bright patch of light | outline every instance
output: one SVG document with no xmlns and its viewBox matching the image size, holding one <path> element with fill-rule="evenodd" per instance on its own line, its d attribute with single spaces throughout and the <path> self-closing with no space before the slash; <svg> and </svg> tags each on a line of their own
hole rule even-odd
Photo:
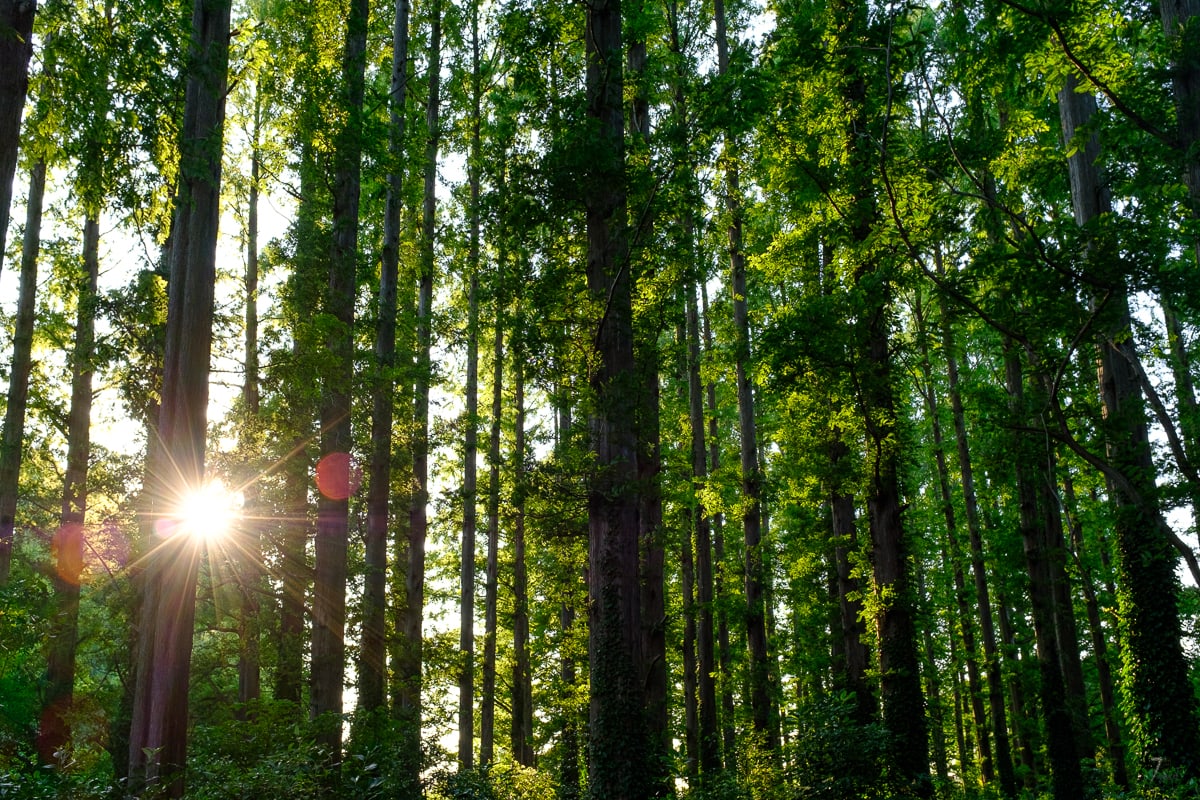
<svg viewBox="0 0 1200 800">
<path fill-rule="evenodd" d="M 231 531 L 241 514 L 243 499 L 241 492 L 230 491 L 221 481 L 214 481 L 183 497 L 175 513 L 180 532 L 193 537 L 201 538 L 208 542 L 213 542 L 223 538 Z"/>
</svg>

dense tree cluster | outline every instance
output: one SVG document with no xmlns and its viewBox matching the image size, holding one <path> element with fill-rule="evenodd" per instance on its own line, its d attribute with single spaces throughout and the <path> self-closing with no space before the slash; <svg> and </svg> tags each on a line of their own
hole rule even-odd
<svg viewBox="0 0 1200 800">
<path fill-rule="evenodd" d="M 0 797 L 711 798 L 1194 797 L 1200 795 L 1200 709 L 1196 695 L 1200 433 L 1196 359 L 1200 330 L 1200 5 L 1194 0 L 966 0 L 890 3 L 861 0 L 591 0 L 583 4 L 495 0 L 238 0 L 0 0 L 0 244 L 6 391 L 0 458 Z"/>
</svg>

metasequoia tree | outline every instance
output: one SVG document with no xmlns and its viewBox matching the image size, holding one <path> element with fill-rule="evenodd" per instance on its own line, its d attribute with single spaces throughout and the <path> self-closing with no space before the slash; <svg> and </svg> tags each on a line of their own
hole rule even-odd
<svg viewBox="0 0 1200 800">
<path fill-rule="evenodd" d="M 1092 303 L 1099 317 L 1099 380 L 1104 412 L 1103 430 L 1112 472 L 1108 473 L 1109 493 L 1116 507 L 1115 537 L 1122 617 L 1122 642 L 1126 650 L 1126 689 L 1132 701 L 1135 740 L 1144 764 L 1173 767 L 1193 776 L 1200 774 L 1200 717 L 1180 641 L 1179 583 L 1175 568 L 1176 558 L 1167 527 L 1156 506 L 1155 473 L 1133 339 L 1126 274 L 1129 270 L 1103 241 L 1103 216 L 1112 214 L 1111 198 L 1099 171 L 1100 142 L 1086 127 L 1097 109 L 1093 94 L 1077 91 L 1077 80 L 1071 77 L 1058 96 L 1064 140 L 1074 148 L 1068 159 L 1074 220 L 1085 232 L 1085 258 L 1099 281 Z"/>
<path fill-rule="evenodd" d="M 429 9 L 430 19 L 423 169 L 422 227 L 419 240 L 412 454 L 412 481 L 408 520 L 408 561 L 406 577 L 406 615 L 402 632 L 404 653 L 396 678 L 400 691 L 400 715 L 408 726 L 412 744 L 419 746 L 421 726 L 422 650 L 425 593 L 426 541 L 428 537 L 430 393 L 433 375 L 431 357 L 433 334 L 433 291 L 436 268 L 435 251 L 437 196 L 436 189 L 440 131 L 440 82 L 442 34 L 442 0 L 434 0 Z M 419 773 L 411 776 L 414 786 L 419 782 Z M 413 769 L 419 769 L 419 760 L 413 759 Z"/>
<path fill-rule="evenodd" d="M 396 353 L 397 304 L 401 219 L 403 191 L 410 5 L 408 0 L 396 0 L 393 14 L 392 57 L 388 111 L 389 117 L 387 186 L 384 212 L 375 352 L 377 373 L 372 392 L 372 419 L 368 493 L 364 589 L 363 594 L 363 629 L 358 690 L 360 707 L 368 711 L 383 707 L 386 701 L 386 645 L 385 600 L 387 572 L 387 552 L 393 452 L 392 441 Z"/>
<path fill-rule="evenodd" d="M 773 753 L 778 750 L 777 730 L 771 723 L 770 672 L 768 662 L 762 533 L 762 475 L 760 470 L 753 387 L 749 376 L 751 348 L 746 291 L 746 255 L 743 242 L 744 210 L 736 139 L 731 131 L 726 131 L 723 153 L 725 164 L 724 200 L 728 217 L 727 229 L 730 281 L 735 331 L 735 349 L 742 493 L 742 517 L 745 551 L 745 592 L 747 607 L 746 621 L 750 676 L 749 685 L 753 724 L 767 750 Z M 729 76 L 730 60 L 725 3 L 721 0 L 714 0 L 718 75 Z"/>
<path fill-rule="evenodd" d="M 358 245 L 364 80 L 369 0 L 353 0 L 348 13 L 342 65 L 342 100 L 345 122 L 338 134 L 334 156 L 332 241 L 324 313 L 330 317 L 326 347 L 333 358 L 324 380 L 320 417 L 322 458 L 317 473 L 319 487 L 313 608 L 311 707 L 313 716 L 337 715 L 321 732 L 321 742 L 330 748 L 336 761 L 340 750 L 343 683 L 345 664 L 346 585 L 349 499 L 355 479 L 351 457 L 351 389 L 353 374 L 353 331 Z"/>
<path fill-rule="evenodd" d="M 21 123 L 28 87 L 28 70 L 33 48 L 33 25 L 37 7 L 37 0 L 0 0 L 0 264 L 2 264 L 6 245 L 14 178 L 16 172 Z M 6 539 L 0 538 L 0 586 L 7 582 L 8 560 Z"/>
<path fill-rule="evenodd" d="M 181 144 L 180 184 L 172 229 L 166 346 L 157 440 L 153 443 L 147 493 L 150 513 L 160 518 L 142 579 L 143 597 L 129 753 L 131 779 L 139 791 L 164 791 L 171 797 L 183 796 L 188 724 L 188 674 L 192 643 L 199 540 L 170 525 L 171 510 L 180 497 L 201 487 L 203 479 L 221 168 L 231 5 L 228 0 L 198 0 L 192 14 L 192 36 Z"/>
<path fill-rule="evenodd" d="M 639 563 L 639 513 L 636 417 L 638 375 L 634 360 L 632 282 L 628 266 L 624 144 L 622 24 L 621 0 L 600 0 L 586 7 L 586 73 L 587 115 L 593 138 L 589 151 L 590 165 L 583 184 L 587 240 L 586 284 L 593 304 L 592 333 L 595 361 L 589 377 L 592 396 L 589 424 L 596 467 L 588 488 L 589 531 L 590 788 L 593 798 L 608 800 L 639 800 L 650 795 L 644 738 Z"/>
<path fill-rule="evenodd" d="M 4 420 L 0 443 L 0 586 L 6 585 L 10 571 L 19 491 L 19 477 L 22 458 L 34 333 L 41 227 L 46 180 L 47 163 L 45 158 L 39 158 L 31 168 L 20 272 L 20 282 Z"/>
</svg>

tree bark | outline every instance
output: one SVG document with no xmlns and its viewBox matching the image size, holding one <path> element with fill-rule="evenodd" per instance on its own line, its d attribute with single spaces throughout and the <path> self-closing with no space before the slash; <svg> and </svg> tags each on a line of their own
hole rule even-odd
<svg viewBox="0 0 1200 800">
<path fill-rule="evenodd" d="M 1003 682 L 984 558 L 982 535 L 963 405 L 959 382 L 958 363 L 952 328 L 947 310 L 943 307 L 941 337 L 947 365 L 948 390 L 954 427 L 975 590 L 986 669 L 993 738 L 996 744 L 996 765 L 1003 797 L 1016 796 L 1016 784 L 1007 724 Z"/>
<path fill-rule="evenodd" d="M 725 172 L 725 201 L 729 220 L 727 233 L 734 321 L 743 503 L 743 531 L 745 546 L 745 580 L 747 641 L 749 654 L 750 691 L 753 726 L 768 752 L 774 756 L 778 751 L 778 742 L 772 734 L 771 707 L 770 666 L 768 662 L 761 521 L 761 500 L 762 478 L 759 467 L 753 391 L 748 374 L 751 352 L 746 295 L 745 256 L 742 239 L 743 215 L 738 163 L 733 154 L 737 146 L 728 132 L 724 146 L 727 165 Z M 728 74 L 730 57 L 726 27 L 727 21 L 723 0 L 714 0 L 714 11 L 719 75 Z"/>
<path fill-rule="evenodd" d="M 28 87 L 28 68 L 33 48 L 33 26 L 37 5 L 36 0 L 0 0 L 0 265 L 6 250 L 13 184 L 17 165 L 21 123 Z M 7 575 L 0 572 L 0 587 L 6 582 Z"/>
<path fill-rule="evenodd" d="M 365 566 L 362 645 L 359 669 L 359 707 L 367 711 L 383 708 L 386 703 L 386 613 L 387 555 L 392 474 L 395 373 L 400 234 L 403 193 L 409 30 L 409 0 L 396 0 L 393 18 L 391 75 L 390 79 L 388 149 L 389 164 L 383 224 L 378 313 L 375 348 L 377 374 L 372 393 L 372 420 L 365 546 Z"/>
<path fill-rule="evenodd" d="M 202 484 L 203 476 L 221 167 L 230 20 L 229 0 L 199 0 L 193 9 L 191 54 L 181 138 L 181 184 L 172 231 L 166 346 L 157 446 L 152 457 L 152 483 L 147 489 L 153 511 L 169 516 L 175 497 Z M 198 547 L 188 536 L 170 536 L 169 525 L 161 525 L 161 542 L 147 562 L 136 688 L 130 743 L 130 774 L 135 790 L 183 796 L 186 756 L 189 665 L 192 643 Z"/>
<path fill-rule="evenodd" d="M 492 403 L 488 454 L 489 480 L 487 507 L 488 520 L 485 589 L 485 630 L 480 722 L 480 764 L 485 765 L 493 763 L 494 747 L 494 716 L 495 710 L 497 610 L 501 445 L 503 402 L 504 316 L 502 298 L 503 273 L 497 275 L 493 347 Z M 503 269 L 503 258 L 497 261 L 498 271 Z"/>
<path fill-rule="evenodd" d="M 593 344 L 596 358 L 589 377 L 593 399 L 589 422 L 595 465 L 588 489 L 589 543 L 590 793 L 597 800 L 638 800 L 652 796 L 645 736 L 639 566 L 639 513 L 636 414 L 639 378 L 635 362 L 631 280 L 627 242 L 623 104 L 622 19 L 620 0 L 599 0 L 586 6 L 585 46 L 587 113 L 596 130 L 585 180 L 587 251 L 587 287 L 595 310 Z"/>
<path fill-rule="evenodd" d="M 1157 505 L 1155 478 L 1141 388 L 1134 371 L 1134 356 L 1125 267 L 1119 262 L 1105 266 L 1101 278 L 1110 286 L 1106 296 L 1094 300 L 1102 306 L 1099 376 L 1104 418 L 1103 427 L 1109 461 L 1128 481 L 1128 487 L 1110 481 L 1109 494 L 1115 508 L 1115 536 L 1127 689 L 1134 718 L 1135 742 L 1146 770 L 1178 768 L 1190 777 L 1200 776 L 1200 715 L 1180 642 L 1179 587 L 1171 541 L 1164 535 Z M 1095 135 L 1082 134 L 1095 111 L 1095 97 L 1076 91 L 1073 77 L 1058 95 L 1064 141 L 1072 143 L 1081 136 L 1087 136 L 1068 159 L 1075 222 L 1087 231 L 1100 216 L 1111 212 L 1111 201 L 1096 164 L 1101 148 Z M 1187 173 L 1192 188 L 1200 185 L 1200 173 Z"/>
<path fill-rule="evenodd" d="M 1055 629 L 1054 610 L 1055 601 L 1044 511 L 1040 506 L 1035 463 L 1039 456 L 1029 434 L 1022 432 L 1026 422 L 1024 382 L 1020 358 L 1011 342 L 1005 355 L 1006 381 L 1014 423 L 1013 456 L 1017 494 L 1020 510 L 1020 527 L 1029 577 L 1029 588 L 1040 675 L 1040 691 L 1055 798 L 1084 797 L 1085 785 L 1080 766 L 1079 748 L 1067 698 L 1061 662 L 1060 645 Z"/>
<path fill-rule="evenodd" d="M 66 765 L 66 754 L 58 755 L 70 740 L 81 582 L 84 563 L 88 465 L 91 446 L 90 436 L 97 285 L 99 269 L 99 215 L 91 211 L 85 221 L 83 233 L 83 274 L 78 294 L 74 349 L 71 357 L 72 391 L 68 425 L 68 452 L 59 527 L 52 542 L 56 565 L 52 579 L 56 609 L 51 623 L 47 681 L 38 733 L 38 754 L 43 763 Z"/>
<path fill-rule="evenodd" d="M 513 462 L 514 475 L 513 498 L 513 571 L 514 615 L 513 622 L 514 654 L 511 713 L 512 734 L 511 739 L 511 753 L 518 763 L 528 767 L 534 766 L 532 718 L 533 720 L 531 667 L 529 653 L 529 598 L 526 562 L 525 525 L 525 485 L 526 433 L 525 384 L 522 342 L 518 339 L 514 347 L 514 402 L 515 420 Z M 522 315 L 518 314 L 516 330 L 522 330 Z"/>
<path fill-rule="evenodd" d="M 481 119 L 482 80 L 480 55 L 479 4 L 477 0 L 471 4 L 471 133 L 468 163 L 469 205 L 467 360 L 463 488 L 462 492 L 463 512 L 460 581 L 460 645 L 458 758 L 461 768 L 470 769 L 473 765 L 474 719 L 474 647 L 476 527 L 477 523 L 478 383 L 479 306 L 478 301 L 481 213 L 480 205 Z"/>
<path fill-rule="evenodd" d="M 343 108 L 348 119 L 336 142 L 332 224 L 333 242 L 330 257 L 325 312 L 333 322 L 325 344 L 334 358 L 325 377 L 320 418 L 322 459 L 317 468 L 319 486 L 313 609 L 311 697 L 311 716 L 334 715 L 318 730 L 318 742 L 327 748 L 336 763 L 340 763 L 345 655 L 346 595 L 349 498 L 358 480 L 351 458 L 351 388 L 353 380 L 353 337 L 361 173 L 363 106 L 369 3 L 365 0 L 352 0 L 347 21 L 342 67 Z"/>
<path fill-rule="evenodd" d="M 32 348 L 35 320 L 40 235 L 46 175 L 46 161 L 40 158 L 31 170 L 23 246 L 17 311 L 9 376 L 9 384 L 0 450 L 0 587 L 5 586 L 9 579 L 14 538 L 29 382 L 32 365 Z"/>
<path fill-rule="evenodd" d="M 442 0 L 434 0 L 430 8 L 430 38 L 427 75 L 426 138 L 423 163 L 424 177 L 420 247 L 418 262 L 418 294 L 412 454 L 413 476 L 409 518 L 408 568 L 406 578 L 407 611 L 404 627 L 404 657 L 399 676 L 402 717 L 408 727 L 406 733 L 411 751 L 419 752 L 422 720 L 421 701 L 422 686 L 425 556 L 428 529 L 430 393 L 432 378 L 431 352 L 433 320 L 432 311 L 435 262 L 437 164 L 440 141 L 440 86 L 442 31 Z M 419 785 L 419 772 L 408 775 L 413 785 Z M 412 770 L 419 769 L 419 759 L 413 759 Z"/>
</svg>

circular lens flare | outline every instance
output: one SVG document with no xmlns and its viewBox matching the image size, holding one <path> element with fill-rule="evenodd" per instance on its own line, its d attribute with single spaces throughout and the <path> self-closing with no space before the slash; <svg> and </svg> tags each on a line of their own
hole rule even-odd
<svg viewBox="0 0 1200 800">
<path fill-rule="evenodd" d="M 243 499 L 241 493 L 229 490 L 220 480 L 210 482 L 183 497 L 177 509 L 178 532 L 210 542 L 223 538 L 230 532 L 240 515 Z"/>
</svg>

